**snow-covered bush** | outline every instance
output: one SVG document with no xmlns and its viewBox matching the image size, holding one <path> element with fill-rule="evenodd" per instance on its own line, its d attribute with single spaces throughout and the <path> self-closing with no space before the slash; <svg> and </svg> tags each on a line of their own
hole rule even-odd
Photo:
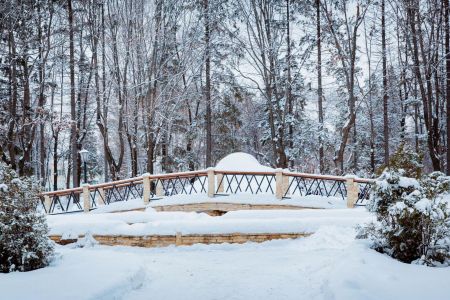
<svg viewBox="0 0 450 300">
<path fill-rule="evenodd" d="M 446 177 L 443 173 L 437 172 L 424 176 L 419 180 L 403 176 L 404 170 L 397 170 L 383 173 L 376 182 L 372 190 L 369 202 L 368 209 L 376 213 L 377 221 L 359 228 L 359 238 L 370 238 L 373 248 L 381 253 L 385 253 L 401 261 L 409 263 L 414 262 L 433 266 L 450 264 L 450 212 L 447 201 L 442 196 L 450 191 L 450 177 Z"/>
<path fill-rule="evenodd" d="M 417 153 L 408 145 L 404 143 L 401 143 L 394 154 L 389 158 L 389 166 L 383 165 L 377 170 L 377 175 L 381 175 L 384 171 L 389 170 L 399 170 L 404 177 L 420 178 L 422 175 L 423 163 L 422 165 L 423 155 Z"/>
<path fill-rule="evenodd" d="M 30 177 L 19 177 L 16 172 L 0 161 L 0 272 L 23 271 L 28 271 L 47 266 L 53 254 L 53 243 L 47 237 L 48 229 L 44 215 L 37 210 L 39 201 L 38 197 L 39 189 L 39 185 Z"/>
</svg>

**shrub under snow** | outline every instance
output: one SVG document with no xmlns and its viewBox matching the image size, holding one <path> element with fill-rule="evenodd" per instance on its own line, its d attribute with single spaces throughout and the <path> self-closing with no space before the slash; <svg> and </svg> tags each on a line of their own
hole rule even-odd
<svg viewBox="0 0 450 300">
<path fill-rule="evenodd" d="M 419 180 L 412 178 L 404 177 L 405 172 L 401 170 L 397 171 L 385 172 L 378 178 L 373 188 L 368 206 L 369 210 L 376 213 L 377 221 L 360 228 L 359 233 L 359 238 L 368 238 L 373 242 L 372 247 L 381 253 L 385 253 L 401 261 L 408 263 L 414 262 L 431 266 L 450 266 L 450 212 L 447 201 L 442 196 L 450 190 L 450 178 L 439 172 L 435 172 L 423 177 Z"/>
<path fill-rule="evenodd" d="M 44 215 L 37 211 L 39 200 L 38 198 L 39 188 L 38 184 L 31 177 L 18 177 L 15 171 L 0 161 L 0 272 L 23 271 L 28 271 L 43 267 L 48 264 L 53 253 L 53 243 L 47 237 L 48 229 Z"/>
</svg>

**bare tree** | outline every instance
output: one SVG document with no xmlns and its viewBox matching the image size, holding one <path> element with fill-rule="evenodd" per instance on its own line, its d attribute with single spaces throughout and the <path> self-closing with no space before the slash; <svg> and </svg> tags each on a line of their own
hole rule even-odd
<svg viewBox="0 0 450 300">
<path fill-rule="evenodd" d="M 356 59 L 358 30 L 364 19 L 365 14 L 370 4 L 370 1 L 363 4 L 358 1 L 356 5 L 356 13 L 354 18 L 348 15 L 347 1 L 339 1 L 336 8 L 340 9 L 343 17 L 342 23 L 335 19 L 336 14 L 332 14 L 332 5 L 325 1 L 321 1 L 321 5 L 327 22 L 327 27 L 337 54 L 341 66 L 341 70 L 344 75 L 346 88 L 348 95 L 348 102 L 347 100 L 348 110 L 346 120 L 341 130 L 341 140 L 335 154 L 334 161 L 340 172 L 344 172 L 344 155 L 351 129 L 355 125 L 356 119 L 356 98 L 355 94 L 356 78 Z M 337 24 L 342 24 L 343 31 L 339 31 L 339 25 Z"/>
</svg>

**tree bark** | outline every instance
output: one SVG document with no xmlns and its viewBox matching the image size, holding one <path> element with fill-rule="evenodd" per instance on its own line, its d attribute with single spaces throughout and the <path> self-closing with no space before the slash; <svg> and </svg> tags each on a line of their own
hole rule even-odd
<svg viewBox="0 0 450 300">
<path fill-rule="evenodd" d="M 288 114 L 291 119 L 293 116 L 293 110 L 292 87 L 291 64 L 291 45 L 290 22 L 290 0 L 286 0 L 286 4 L 287 34 L 286 38 L 287 48 L 287 78 L 286 97 L 288 105 Z M 288 131 L 289 141 L 289 145 L 290 153 L 292 153 L 293 145 L 294 145 L 293 140 L 293 126 L 291 120 L 289 120 Z M 293 168 L 294 166 L 294 157 L 288 157 L 286 161 L 289 161 L 290 167 Z"/>
<path fill-rule="evenodd" d="M 80 182 L 79 179 L 79 173 L 78 166 L 79 168 L 78 138 L 78 134 L 79 134 L 77 126 L 78 121 L 77 118 L 76 106 L 75 85 L 75 63 L 74 36 L 73 19 L 73 15 L 72 0 L 68 0 L 67 7 L 68 12 L 69 34 L 69 57 L 70 79 L 70 89 L 71 121 L 71 146 L 72 186 L 74 187 L 78 187 Z"/>
<path fill-rule="evenodd" d="M 204 25 L 205 53 L 205 84 L 206 118 L 206 160 L 205 167 L 212 167 L 212 126 L 211 97 L 211 56 L 210 33 L 211 35 L 210 27 L 209 4 L 208 0 L 203 0 Z"/>
<path fill-rule="evenodd" d="M 383 118 L 384 148 L 384 163 L 387 167 L 389 164 L 389 128 L 388 107 L 387 72 L 386 42 L 386 31 L 385 26 L 386 28 L 385 15 L 385 0 L 381 0 L 381 27 L 382 49 L 382 65 L 383 81 L 382 79 L 383 85 Z"/>
<path fill-rule="evenodd" d="M 320 0 L 316 0 L 316 15 L 317 21 L 316 19 L 317 27 L 317 58 L 318 90 L 318 105 L 319 127 L 319 169 L 321 174 L 323 174 L 325 169 L 324 162 L 324 158 L 323 133 L 323 125 L 324 121 L 323 110 L 323 98 L 322 75 L 322 68 L 321 33 L 320 8 Z"/>
<path fill-rule="evenodd" d="M 446 138 L 447 149 L 446 156 L 447 166 L 446 171 L 447 175 L 450 175 L 450 36 L 449 13 L 449 0 L 444 0 L 445 29 L 445 48 L 446 70 L 446 120 L 447 118 L 446 127 L 447 127 Z"/>
<path fill-rule="evenodd" d="M 17 169 L 16 160 L 15 134 L 16 124 L 17 107 L 18 95 L 17 72 L 16 59 L 16 48 L 15 43 L 14 32 L 10 29 L 8 38 L 9 50 L 9 54 L 11 58 L 10 65 L 9 79 L 10 93 L 9 114 L 10 118 L 8 126 L 8 131 L 7 135 L 8 145 L 7 145 L 9 157 L 9 162 L 12 168 Z"/>
</svg>

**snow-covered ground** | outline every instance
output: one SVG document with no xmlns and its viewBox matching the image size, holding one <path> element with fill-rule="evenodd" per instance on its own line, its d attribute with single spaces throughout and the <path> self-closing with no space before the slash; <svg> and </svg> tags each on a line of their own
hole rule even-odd
<svg viewBox="0 0 450 300">
<path fill-rule="evenodd" d="M 86 247 L 80 248 L 83 243 L 64 246 L 56 246 L 57 256 L 49 267 L 25 273 L 0 274 L 0 299 L 36 300 L 87 299 L 295 299 L 449 299 L 450 268 L 432 268 L 416 265 L 405 264 L 370 249 L 366 240 L 355 240 L 355 226 L 372 220 L 373 216 L 363 208 L 347 209 L 343 199 L 312 196 L 278 200 L 272 195 L 237 194 L 229 196 L 209 198 L 204 195 L 177 195 L 150 202 L 145 208 L 142 199 L 116 203 L 101 207 L 89 214 L 79 213 L 46 216 L 52 234 L 67 237 L 89 234 L 132 235 L 214 233 L 274 233 L 297 232 L 312 233 L 311 236 L 294 240 L 280 240 L 261 243 L 203 245 L 157 248 L 145 248 L 118 246 L 101 246 L 86 242 Z M 155 212 L 154 205 L 218 202 L 254 204 L 283 204 L 326 209 L 282 210 L 261 210 L 233 211 L 219 217 L 212 217 L 204 213 L 168 212 Z M 231 159 L 225 159 L 217 166 L 224 170 L 239 168 L 265 170 L 257 161 L 241 153 Z M 144 208 L 146 210 L 114 213 L 110 211 Z"/>
<path fill-rule="evenodd" d="M 188 212 L 157 212 L 150 207 L 143 211 L 133 211 L 117 213 L 103 213 L 91 214 L 79 213 L 47 216 L 48 223 L 51 235 L 61 235 L 66 238 L 79 236 L 87 233 L 103 235 L 131 235 L 138 236 L 159 234 L 160 235 L 173 235 L 179 232 L 183 234 L 210 233 L 232 233 L 236 232 L 251 233 L 288 233 L 292 232 L 309 233 L 314 232 L 322 226 L 332 226 L 338 224 L 342 226 L 351 226 L 371 220 L 372 216 L 363 208 L 349 209 L 331 209 L 321 210 L 315 209 L 293 210 L 251 210 L 231 211 L 220 217 L 213 217 L 204 213 Z"/>
<path fill-rule="evenodd" d="M 351 226 L 339 223 L 321 226 L 312 236 L 295 240 L 283 240 L 261 243 L 206 245 L 144 249 L 144 248 L 96 246 L 89 248 L 75 248 L 69 245 L 56 247 L 60 257 L 47 268 L 25 273 L 0 274 L 1 299 L 31 299 L 35 300 L 88 299 L 307 299 L 448 299 L 450 268 L 432 268 L 401 263 L 369 249 L 366 242 L 354 239 L 354 231 Z"/>
</svg>

